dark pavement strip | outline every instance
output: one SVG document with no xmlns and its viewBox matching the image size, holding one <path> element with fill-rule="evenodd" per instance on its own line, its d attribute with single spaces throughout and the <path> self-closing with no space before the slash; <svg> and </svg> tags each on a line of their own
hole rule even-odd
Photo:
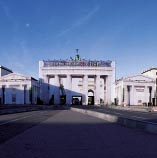
<svg viewBox="0 0 157 158">
<path fill-rule="evenodd" d="M 15 115 L 11 118 L 10 114 L 9 116 L 8 114 L 9 118 L 8 121 L 5 117 L 5 120 L 3 115 L 3 118 L 0 124 L 0 144 L 17 135 L 34 126 L 35 126 L 44 121 L 50 117 L 54 116 L 55 115 L 61 111 L 59 110 L 53 110 L 55 111 L 50 110 L 48 111 L 37 111 L 29 112 L 29 114 L 24 113 L 20 113 L 20 115 L 19 117 L 17 113 L 15 118 Z M 1 120 L 1 116 L 0 118 Z"/>
</svg>

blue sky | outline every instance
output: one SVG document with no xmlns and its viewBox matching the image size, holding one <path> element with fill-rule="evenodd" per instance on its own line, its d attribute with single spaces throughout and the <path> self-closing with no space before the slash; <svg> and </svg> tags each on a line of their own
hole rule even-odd
<svg viewBox="0 0 157 158">
<path fill-rule="evenodd" d="M 117 67 L 117 78 L 133 75 L 137 74 L 148 68 L 157 66 L 157 8 L 157 0 L 0 0 L 0 65 L 6 66 L 14 71 L 38 78 L 38 61 L 45 59 L 67 59 L 71 56 L 76 56 L 75 48 L 79 48 L 79 54 L 87 59 L 115 60 Z"/>
</svg>

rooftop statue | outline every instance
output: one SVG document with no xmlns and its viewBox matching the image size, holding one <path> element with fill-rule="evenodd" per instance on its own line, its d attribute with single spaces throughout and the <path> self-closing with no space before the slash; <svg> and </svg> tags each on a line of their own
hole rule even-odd
<svg viewBox="0 0 157 158">
<path fill-rule="evenodd" d="M 46 60 L 42 61 L 44 62 L 44 67 L 59 66 L 80 66 L 84 67 L 82 66 L 86 67 L 84 66 L 89 67 L 111 67 L 111 65 L 112 61 L 108 60 L 107 61 L 97 60 L 89 60 L 81 59 L 80 55 L 77 53 L 74 58 L 70 57 L 69 61 L 68 59 L 66 60 Z"/>
<path fill-rule="evenodd" d="M 76 62 L 77 61 L 81 60 L 80 55 L 78 53 L 75 57 Z"/>
</svg>

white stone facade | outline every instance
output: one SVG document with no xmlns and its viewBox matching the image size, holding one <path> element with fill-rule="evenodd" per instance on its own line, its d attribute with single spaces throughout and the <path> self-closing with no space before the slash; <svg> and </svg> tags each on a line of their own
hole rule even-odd
<svg viewBox="0 0 157 158">
<path fill-rule="evenodd" d="M 155 85 L 154 87 L 155 80 L 152 78 L 148 77 L 144 75 L 136 75 L 138 76 L 133 76 L 125 78 L 123 78 L 117 81 L 115 85 L 115 97 L 118 105 L 140 105 L 147 104 L 151 102 L 152 104 L 152 99 L 154 98 L 155 90 Z"/>
<path fill-rule="evenodd" d="M 37 104 L 37 97 L 39 97 L 39 85 L 37 80 L 31 77 L 16 73 L 10 73 L 10 74 L 0 77 L 0 104 Z"/>
<path fill-rule="evenodd" d="M 60 98 L 61 96 L 65 96 L 66 97 L 65 102 L 65 104 L 72 104 L 74 99 L 77 97 L 80 102 L 85 105 L 89 104 L 89 99 L 91 98 L 92 102 L 91 104 L 99 105 L 100 103 L 105 104 L 110 104 L 114 95 L 113 96 L 114 89 L 113 84 L 115 80 L 115 66 L 114 62 L 107 61 L 107 62 L 101 61 L 97 61 L 75 60 L 54 60 L 52 61 L 39 61 L 39 69 L 40 91 L 40 95 L 41 101 L 42 99 L 45 104 L 48 104 L 51 98 L 53 98 L 53 104 L 60 104 L 61 100 Z"/>
<path fill-rule="evenodd" d="M 147 70 L 142 72 L 142 76 L 143 75 L 150 77 L 154 79 L 157 79 L 157 68 L 153 67 Z"/>
<path fill-rule="evenodd" d="M 155 97 L 155 103 L 153 104 L 157 105 L 157 68 L 155 67 L 153 67 L 147 70 L 142 72 L 142 76 L 143 75 L 153 78 L 155 80 L 154 84 L 155 90 L 155 94 L 154 99 Z"/>
</svg>

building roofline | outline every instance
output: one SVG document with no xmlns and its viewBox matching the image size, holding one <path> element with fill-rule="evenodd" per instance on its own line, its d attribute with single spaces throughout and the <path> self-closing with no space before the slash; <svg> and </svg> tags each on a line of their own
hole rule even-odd
<svg viewBox="0 0 157 158">
<path fill-rule="evenodd" d="M 157 70 L 157 68 L 156 67 L 152 67 L 142 72 L 141 74 L 145 73 L 152 70 Z"/>
<path fill-rule="evenodd" d="M 153 80 L 155 80 L 151 77 L 149 77 L 145 75 L 141 74 L 136 74 L 138 75 L 134 75 L 120 78 L 121 79 L 116 80 L 117 83 L 121 81 L 127 81 L 127 79 L 135 77 L 140 76 Z"/>
<path fill-rule="evenodd" d="M 0 69 L 1 68 L 10 72 L 13 73 L 13 71 L 12 70 L 0 65 Z"/>
<path fill-rule="evenodd" d="M 33 77 L 31 77 L 32 80 L 39 81 Z"/>
<path fill-rule="evenodd" d="M 29 79 L 29 80 L 33 80 L 38 81 L 38 80 L 31 76 L 22 74 L 20 73 L 13 72 L 13 73 L 8 74 L 1 77 L 0 78 L 1 79 L 5 78 L 11 75 L 17 75 L 22 76 Z"/>
<path fill-rule="evenodd" d="M 138 75 L 129 76 L 124 78 L 124 80 L 135 77 L 140 76 L 150 79 L 155 80 L 153 78 L 142 74 L 136 74 Z"/>
</svg>

